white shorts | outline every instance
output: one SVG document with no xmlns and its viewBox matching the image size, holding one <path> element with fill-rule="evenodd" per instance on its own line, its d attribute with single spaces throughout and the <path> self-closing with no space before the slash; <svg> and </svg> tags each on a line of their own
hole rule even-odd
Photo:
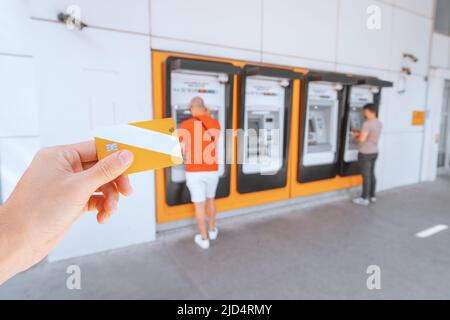
<svg viewBox="0 0 450 320">
<path fill-rule="evenodd" d="M 210 171 L 206 172 L 186 172 L 186 183 L 191 195 L 191 201 L 194 203 L 204 202 L 207 199 L 214 199 L 215 197 L 217 187 L 219 180 L 219 175 L 217 171 Z"/>
</svg>

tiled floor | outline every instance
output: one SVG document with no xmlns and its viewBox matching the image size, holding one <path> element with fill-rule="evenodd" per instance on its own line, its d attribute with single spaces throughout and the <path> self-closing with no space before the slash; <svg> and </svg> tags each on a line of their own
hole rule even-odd
<svg viewBox="0 0 450 320">
<path fill-rule="evenodd" d="M 414 237 L 417 232 L 439 224 L 450 224 L 450 177 L 442 177 L 437 181 L 389 191 L 380 194 L 378 203 L 368 208 L 354 206 L 347 200 L 309 208 L 269 215 L 227 219 L 222 222 L 219 238 L 208 251 L 201 251 L 192 242 L 193 228 L 188 228 L 166 234 L 157 242 L 54 263 L 43 263 L 9 281 L 0 288 L 0 298 L 51 299 L 95 299 L 204 299 L 292 299 L 315 298 L 323 299 L 420 298 L 450 298 L 450 231 L 445 231 L 425 239 Z M 66 290 L 66 267 L 72 264 L 80 265 L 82 274 L 82 290 Z M 366 284 L 367 276 L 366 270 L 369 265 L 378 265 L 381 269 L 381 290 L 368 290 Z"/>
</svg>

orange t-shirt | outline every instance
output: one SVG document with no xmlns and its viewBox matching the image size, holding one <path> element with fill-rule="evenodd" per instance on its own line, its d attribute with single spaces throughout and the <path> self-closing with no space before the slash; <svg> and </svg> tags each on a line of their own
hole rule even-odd
<svg viewBox="0 0 450 320">
<path fill-rule="evenodd" d="M 180 141 L 184 144 L 185 168 L 187 172 L 195 172 L 218 171 L 218 161 L 216 149 L 216 145 L 220 135 L 220 125 L 217 120 L 209 116 L 198 116 L 198 117 L 187 119 L 181 123 L 178 130 Z"/>
</svg>

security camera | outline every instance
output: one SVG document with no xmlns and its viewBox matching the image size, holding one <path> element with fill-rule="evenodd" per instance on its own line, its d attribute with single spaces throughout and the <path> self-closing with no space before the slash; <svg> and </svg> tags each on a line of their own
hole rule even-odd
<svg viewBox="0 0 450 320">
<path fill-rule="evenodd" d="M 418 61 L 418 58 L 413 54 L 408 53 L 404 53 L 403 56 L 404 59 L 409 59 L 415 63 L 419 62 Z"/>
<path fill-rule="evenodd" d="M 283 79 L 279 82 L 281 87 L 285 88 L 289 86 L 290 82 L 288 80 L 284 79 Z"/>
<path fill-rule="evenodd" d="M 219 74 L 217 77 L 218 81 L 222 84 L 224 84 L 228 82 L 229 80 L 229 78 L 227 74 Z"/>
<path fill-rule="evenodd" d="M 378 94 L 380 92 L 380 88 L 378 87 L 371 87 L 370 89 L 373 94 Z"/>
<path fill-rule="evenodd" d="M 410 68 L 404 67 L 403 66 L 402 71 L 403 73 L 409 76 L 410 74 L 411 76 L 412 72 Z"/>
<path fill-rule="evenodd" d="M 72 15 L 71 14 L 63 13 L 62 12 L 58 14 L 57 18 L 59 22 L 76 27 L 78 30 L 82 30 L 84 28 L 89 26 L 83 22 Z"/>
</svg>

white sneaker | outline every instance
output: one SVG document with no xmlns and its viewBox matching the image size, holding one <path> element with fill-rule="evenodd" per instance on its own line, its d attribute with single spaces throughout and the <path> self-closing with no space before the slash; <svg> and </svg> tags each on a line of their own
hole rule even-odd
<svg viewBox="0 0 450 320">
<path fill-rule="evenodd" d="M 354 200 L 353 198 L 353 203 L 358 205 L 367 206 L 371 203 L 370 202 L 368 199 L 359 198 L 355 198 Z"/>
<path fill-rule="evenodd" d="M 378 200 L 377 199 L 376 197 L 372 197 L 371 199 L 370 197 L 370 202 L 374 203 Z"/>
<path fill-rule="evenodd" d="M 196 244 L 201 248 L 207 250 L 205 249 L 209 249 L 210 245 L 210 243 L 209 239 L 204 240 L 200 234 L 196 234 L 194 239 Z"/>
<path fill-rule="evenodd" d="M 218 233 L 219 231 L 217 227 L 213 230 L 209 230 L 208 233 L 210 241 L 211 240 L 215 240 L 217 239 Z"/>
</svg>

